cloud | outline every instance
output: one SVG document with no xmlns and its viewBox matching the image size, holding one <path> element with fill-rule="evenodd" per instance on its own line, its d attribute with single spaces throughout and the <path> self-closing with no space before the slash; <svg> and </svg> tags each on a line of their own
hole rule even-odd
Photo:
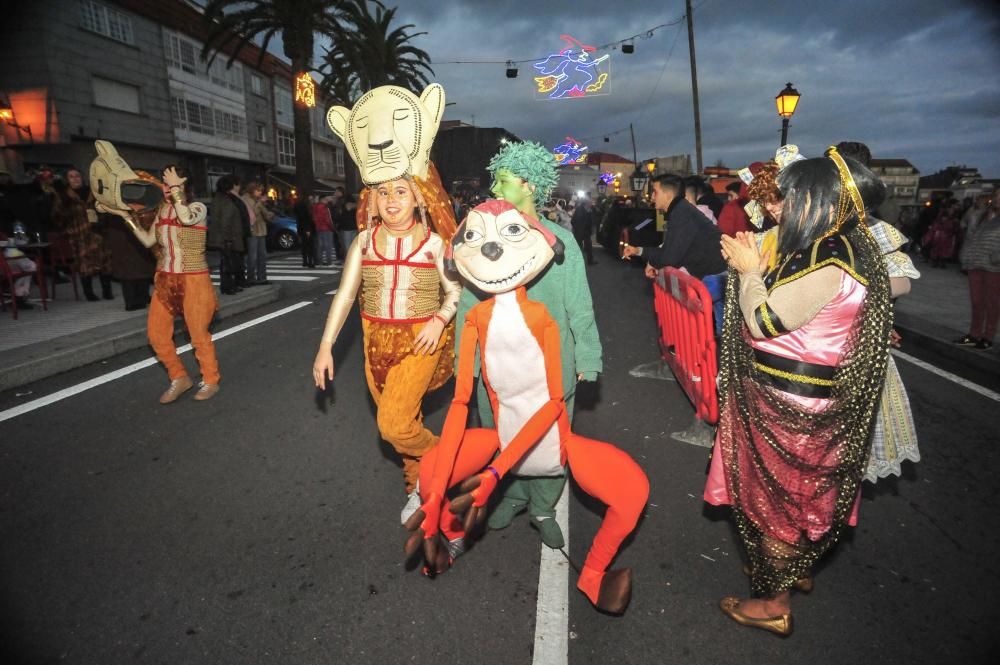
<svg viewBox="0 0 1000 665">
<path fill-rule="evenodd" d="M 803 94 L 799 108 L 791 122 L 790 137 L 807 154 L 817 154 L 831 143 L 847 139 L 867 141 L 877 157 L 906 157 L 926 174 L 954 162 L 978 166 L 985 174 L 1000 176 L 1000 97 L 995 80 L 1000 57 L 998 19 L 985 2 L 942 3 L 937 0 L 845 1 L 827 6 L 790 0 L 738 4 L 695 0 L 695 23 L 704 163 L 737 166 L 769 156 L 778 145 L 780 125 L 773 98 L 788 80 Z M 685 3 L 636 0 L 625 5 L 592 0 L 534 2 L 528 11 L 522 3 L 486 3 L 469 0 L 409 0 L 399 5 L 398 19 L 428 33 L 415 42 L 432 56 L 437 81 L 445 85 L 451 105 L 446 116 L 485 126 L 502 126 L 520 136 L 556 146 L 567 134 L 588 141 L 593 149 L 631 155 L 629 132 L 620 130 L 634 124 L 639 158 L 695 152 L 688 47 L 684 25 L 658 30 L 651 39 L 637 39 L 633 56 L 613 51 L 612 94 L 602 97 L 556 101 L 535 101 L 529 65 L 522 63 L 518 79 L 505 79 L 503 64 L 445 64 L 451 60 L 519 60 L 543 55 L 560 47 L 559 35 L 566 33 L 596 45 L 633 35 L 683 15 Z M 615 132 L 608 144 L 602 137 Z"/>
</svg>

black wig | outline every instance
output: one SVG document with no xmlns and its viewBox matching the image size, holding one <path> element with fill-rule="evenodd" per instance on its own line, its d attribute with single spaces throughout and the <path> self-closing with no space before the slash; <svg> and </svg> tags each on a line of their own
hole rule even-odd
<svg viewBox="0 0 1000 665">
<path fill-rule="evenodd" d="M 781 256 L 787 256 L 796 251 L 806 249 L 819 239 L 833 232 L 845 232 L 859 221 L 858 211 L 850 204 L 849 213 L 836 230 L 838 204 L 842 192 L 838 168 L 835 162 L 826 156 L 794 162 L 778 173 L 777 182 L 784 198 L 778 240 L 778 251 Z M 858 188 L 866 209 L 874 209 L 883 201 L 885 194 L 885 184 L 870 170 L 851 158 L 844 158 L 845 162 Z"/>
</svg>

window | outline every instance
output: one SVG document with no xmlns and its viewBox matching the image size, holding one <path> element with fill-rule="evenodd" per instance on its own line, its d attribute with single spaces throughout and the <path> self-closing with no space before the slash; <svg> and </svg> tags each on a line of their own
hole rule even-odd
<svg viewBox="0 0 1000 665">
<path fill-rule="evenodd" d="M 92 0 L 79 0 L 80 12 L 80 26 L 85 29 L 126 44 L 134 44 L 134 40 L 131 19 L 128 15 Z"/>
<path fill-rule="evenodd" d="M 276 131 L 278 150 L 278 162 L 280 166 L 293 168 L 296 166 L 295 153 L 295 137 L 293 132 L 278 128 Z"/>
<path fill-rule="evenodd" d="M 251 89 L 253 93 L 259 95 L 263 96 L 263 79 L 259 76 L 255 74 L 251 74 Z"/>
<path fill-rule="evenodd" d="M 139 87 L 97 77 L 92 77 L 92 85 L 95 105 L 111 109 L 133 113 L 140 113 L 139 92 Z"/>
<path fill-rule="evenodd" d="M 246 126 L 244 117 L 234 113 L 213 108 L 197 102 L 174 96 L 171 101 L 172 115 L 175 129 L 180 129 L 207 135 L 216 135 L 221 138 L 236 141 L 246 140 Z"/>
<path fill-rule="evenodd" d="M 256 126 L 256 138 L 257 142 L 266 143 L 267 139 L 266 127 L 264 124 L 258 123 Z"/>
<path fill-rule="evenodd" d="M 344 150 L 340 149 L 334 149 L 335 155 L 335 164 L 336 168 L 335 173 L 339 176 L 343 177 L 345 173 L 344 168 L 345 164 L 344 159 Z"/>
<path fill-rule="evenodd" d="M 294 127 L 292 95 L 291 91 L 280 87 L 275 87 L 274 92 L 276 115 L 276 121 L 281 124 L 287 127 Z"/>
<path fill-rule="evenodd" d="M 165 53 L 168 64 L 173 67 L 187 72 L 193 74 L 198 74 L 196 51 L 198 47 L 195 43 L 180 36 L 172 33 L 165 33 Z"/>
<path fill-rule="evenodd" d="M 227 67 L 228 58 L 224 56 L 218 56 L 208 68 L 208 75 L 212 82 L 223 87 L 227 87 L 231 90 L 238 92 L 243 92 L 243 66 L 239 63 L 235 61 L 231 67 Z"/>
<path fill-rule="evenodd" d="M 332 175 L 334 167 L 334 149 L 325 145 L 314 143 L 314 163 L 316 174 L 322 177 Z"/>
</svg>

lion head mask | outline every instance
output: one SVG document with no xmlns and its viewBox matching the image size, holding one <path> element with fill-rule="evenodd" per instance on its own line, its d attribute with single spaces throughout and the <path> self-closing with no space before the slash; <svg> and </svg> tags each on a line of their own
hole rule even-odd
<svg viewBox="0 0 1000 665">
<path fill-rule="evenodd" d="M 378 87 L 364 94 L 351 110 L 341 106 L 334 106 L 327 112 L 327 122 L 334 133 L 343 140 L 349 153 L 360 169 L 363 182 L 367 185 L 374 185 L 394 180 L 407 175 L 422 179 L 427 178 L 431 149 L 445 106 L 445 92 L 440 84 L 431 84 L 418 96 L 403 88 L 391 85 Z"/>
</svg>

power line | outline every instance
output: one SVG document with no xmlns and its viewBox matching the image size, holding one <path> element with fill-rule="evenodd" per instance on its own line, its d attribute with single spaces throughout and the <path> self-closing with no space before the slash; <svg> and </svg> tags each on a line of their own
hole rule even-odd
<svg viewBox="0 0 1000 665">
<path fill-rule="evenodd" d="M 660 24 L 631 36 L 612 42 L 595 47 L 597 51 L 619 46 L 637 39 L 648 39 L 653 37 L 654 33 L 664 28 L 674 26 L 681 23 L 685 20 L 684 15 L 667 23 Z M 535 58 L 491 60 L 466 60 L 444 61 L 432 61 L 431 65 L 456 64 L 505 64 L 509 63 L 516 64 L 533 63 L 547 58 L 549 54 Z"/>
</svg>

